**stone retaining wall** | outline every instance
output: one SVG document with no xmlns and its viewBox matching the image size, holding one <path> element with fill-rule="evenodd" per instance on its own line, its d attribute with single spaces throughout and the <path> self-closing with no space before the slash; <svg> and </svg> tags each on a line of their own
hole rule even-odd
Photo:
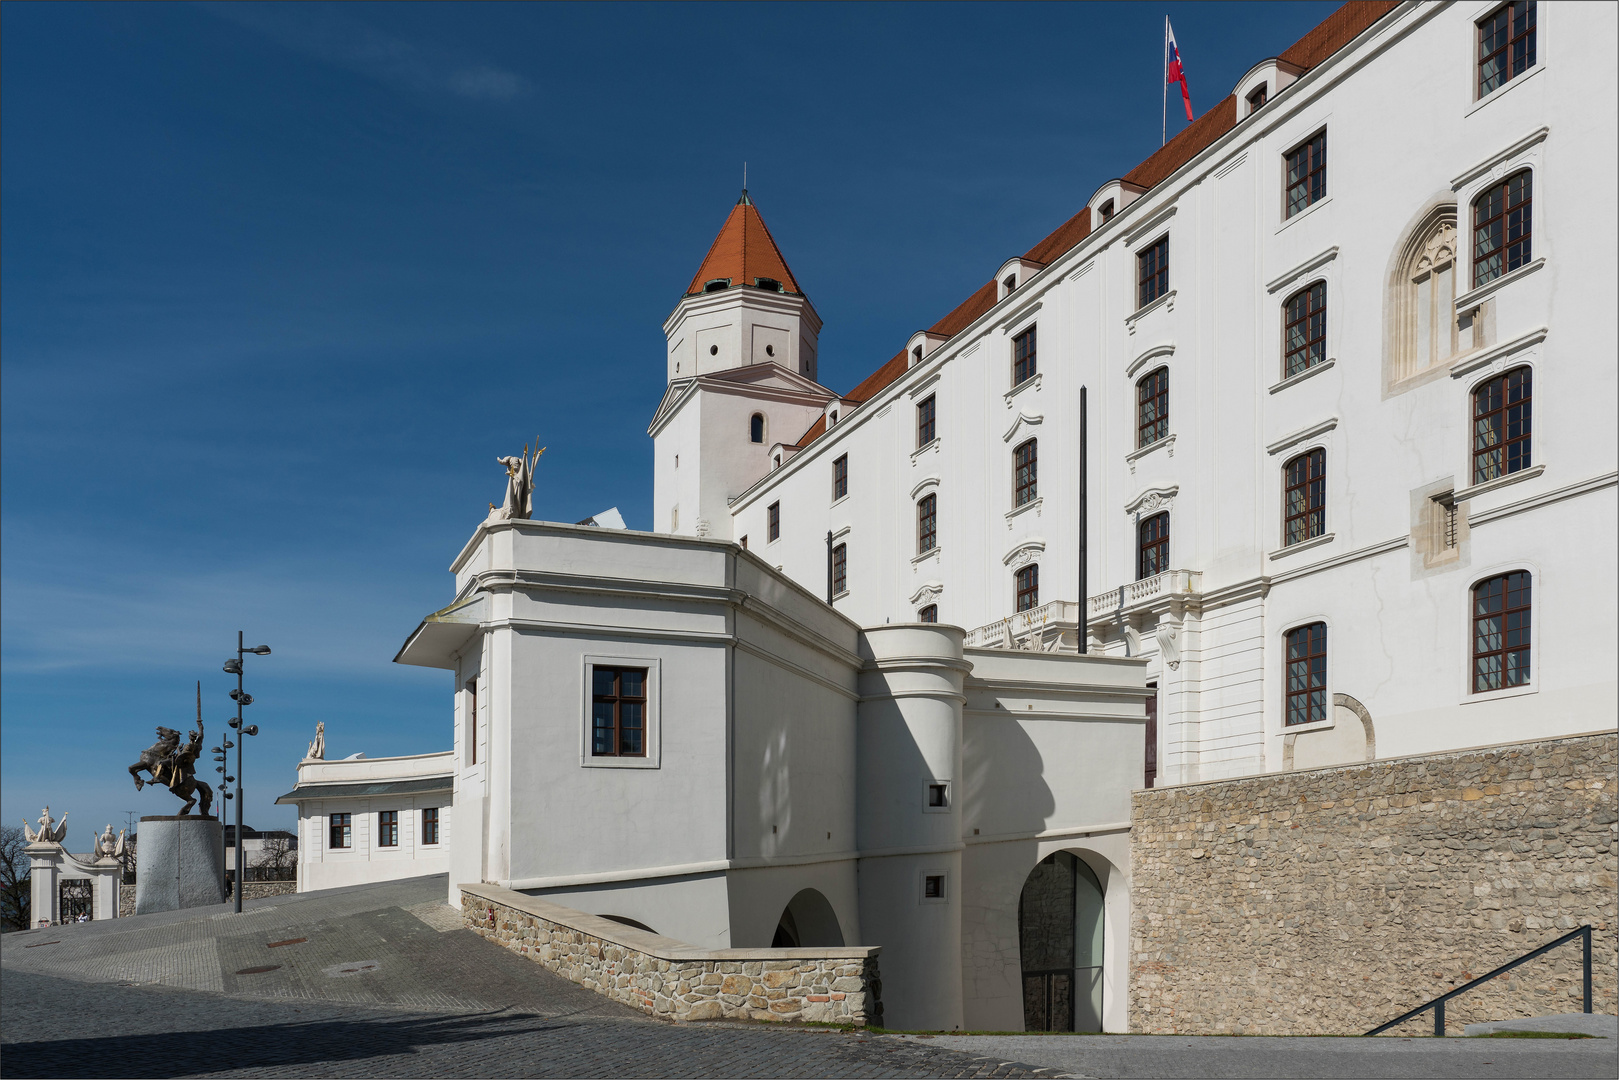
<svg viewBox="0 0 1619 1080">
<path fill-rule="evenodd" d="M 296 893 L 298 885 L 294 879 L 290 881 L 251 881 L 246 884 L 243 899 L 248 900 L 270 896 L 285 895 Z M 133 916 L 136 912 L 136 886 L 132 884 L 119 884 L 119 917 Z"/>
<path fill-rule="evenodd" d="M 881 1023 L 878 948 L 706 950 L 494 885 L 461 885 L 464 924 L 478 934 L 538 962 L 564 978 L 663 1020 L 743 1019 L 843 1023 L 863 1026 Z"/>
<path fill-rule="evenodd" d="M 1619 736 L 1606 733 L 1135 792 L 1133 796 L 1130 1029 L 1149 1033 L 1360 1034 L 1585 923 L 1593 924 L 1594 1011 L 1613 1014 L 1619 1001 L 1616 892 L 1619 881 Z M 1469 1022 L 1580 1011 L 1581 949 L 1571 942 L 1447 1003 L 1447 1025 L 1452 1032 Z M 1395 1035 L 1431 1034 L 1431 1013 L 1391 1031 Z"/>
</svg>

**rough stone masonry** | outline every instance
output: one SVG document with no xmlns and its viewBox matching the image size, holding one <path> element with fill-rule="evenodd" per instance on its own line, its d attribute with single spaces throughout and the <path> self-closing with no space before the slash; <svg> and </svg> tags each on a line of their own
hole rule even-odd
<svg viewBox="0 0 1619 1080">
<path fill-rule="evenodd" d="M 881 1010 L 876 947 L 825 949 L 703 949 L 490 884 L 461 885 L 463 924 L 486 938 L 538 962 L 564 978 L 663 1020 L 743 1019 L 843 1023 L 862 1026 L 880 1023 Z"/>
<path fill-rule="evenodd" d="M 1131 1031 L 1161 1033 L 1360 1034 L 1586 923 L 1593 925 L 1593 1002 L 1596 1013 L 1614 1013 L 1619 984 L 1615 931 L 1619 860 L 1619 800 L 1616 796 L 1619 735 L 1604 733 L 1135 792 L 1133 799 L 1132 858 L 1133 910 L 1129 1010 Z M 1447 1003 L 1447 1028 L 1488 1020 L 1579 1011 L 1582 1006 L 1581 949 L 1577 939 Z M 1431 1034 L 1430 1012 L 1389 1034 Z"/>
</svg>

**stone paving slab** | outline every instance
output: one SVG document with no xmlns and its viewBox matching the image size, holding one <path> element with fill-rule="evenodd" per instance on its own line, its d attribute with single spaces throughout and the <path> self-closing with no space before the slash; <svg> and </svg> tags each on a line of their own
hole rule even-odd
<svg viewBox="0 0 1619 1080">
<path fill-rule="evenodd" d="M 1468 1037 L 1501 1032 L 1550 1032 L 1577 1033 L 1600 1038 L 1619 1039 L 1619 1015 L 1569 1013 L 1540 1017 L 1486 1022 L 1466 1025 L 1465 1033 Z"/>
</svg>

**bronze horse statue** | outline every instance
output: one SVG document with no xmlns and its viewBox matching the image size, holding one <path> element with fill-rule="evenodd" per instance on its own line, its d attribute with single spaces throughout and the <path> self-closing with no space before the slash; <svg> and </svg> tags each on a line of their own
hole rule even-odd
<svg viewBox="0 0 1619 1080">
<path fill-rule="evenodd" d="M 195 762 L 201 751 L 203 739 L 203 726 L 199 715 L 197 730 L 190 731 L 187 745 L 181 748 L 179 732 L 162 726 L 156 728 L 159 741 L 141 754 L 139 761 L 128 767 L 138 791 L 148 783 L 165 786 L 186 802 L 179 815 L 188 815 L 200 797 L 200 814 L 209 815 L 213 798 L 212 787 L 195 778 Z M 144 781 L 138 774 L 144 770 L 151 778 Z"/>
</svg>

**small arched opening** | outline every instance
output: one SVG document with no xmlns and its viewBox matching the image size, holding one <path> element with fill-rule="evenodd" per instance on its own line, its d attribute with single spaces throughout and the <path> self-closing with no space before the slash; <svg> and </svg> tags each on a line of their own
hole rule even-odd
<svg viewBox="0 0 1619 1080">
<path fill-rule="evenodd" d="M 841 948 L 845 944 L 840 926 L 832 906 L 819 891 L 811 888 L 802 890 L 794 896 L 783 911 L 772 939 L 771 948 Z"/>
<path fill-rule="evenodd" d="M 753 443 L 763 443 L 765 436 L 765 422 L 762 414 L 756 413 L 752 415 L 750 423 L 750 438 Z"/>
<path fill-rule="evenodd" d="M 1058 851 L 1036 865 L 1024 884 L 1019 905 L 1019 936 L 1025 1030 L 1101 1032 L 1104 949 L 1104 892 L 1098 877 L 1085 862 L 1069 852 Z"/>
</svg>

